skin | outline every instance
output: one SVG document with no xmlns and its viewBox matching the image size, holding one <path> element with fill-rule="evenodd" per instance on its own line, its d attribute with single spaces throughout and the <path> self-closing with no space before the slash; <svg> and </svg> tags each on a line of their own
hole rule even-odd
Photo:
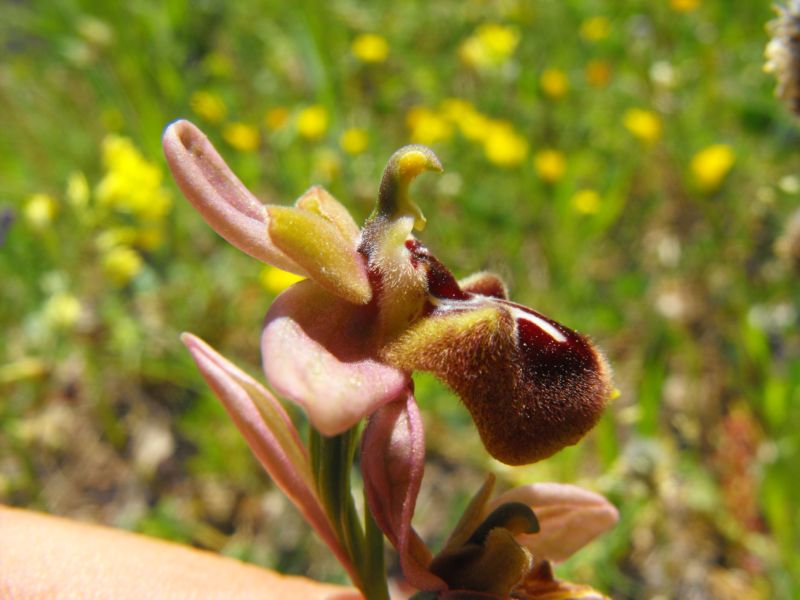
<svg viewBox="0 0 800 600">
<path fill-rule="evenodd" d="M 0 505 L 0 597 L 18 600 L 72 598 L 90 599 L 113 598 L 122 600 L 147 598 L 166 599 L 216 598 L 234 599 L 257 598 L 263 600 L 292 598 L 303 599 L 356 600 L 361 597 L 350 588 L 320 583 L 301 577 L 286 576 L 211 553 L 122 531 Z"/>
</svg>

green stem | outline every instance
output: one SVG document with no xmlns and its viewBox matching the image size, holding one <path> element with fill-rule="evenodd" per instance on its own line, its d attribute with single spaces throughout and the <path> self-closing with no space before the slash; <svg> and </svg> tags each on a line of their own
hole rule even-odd
<svg viewBox="0 0 800 600">
<path fill-rule="evenodd" d="M 378 600 L 389 600 L 384 553 L 384 539 L 383 532 L 379 529 L 365 499 L 365 532 L 366 552 L 365 575 L 365 586 L 374 595 L 368 595 L 367 598 Z"/>
<path fill-rule="evenodd" d="M 389 600 L 387 581 L 383 559 L 383 537 L 369 511 L 365 517 L 366 533 L 360 522 L 351 491 L 351 473 L 356 445 L 357 428 L 353 428 L 338 436 L 326 437 L 311 429 L 309 443 L 312 468 L 321 502 L 336 534 L 357 572 L 360 580 L 352 582 L 361 590 L 367 600 Z"/>
</svg>

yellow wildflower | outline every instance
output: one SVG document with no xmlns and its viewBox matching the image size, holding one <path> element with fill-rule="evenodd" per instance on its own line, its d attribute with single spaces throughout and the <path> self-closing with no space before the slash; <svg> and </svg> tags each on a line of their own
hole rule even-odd
<svg viewBox="0 0 800 600">
<path fill-rule="evenodd" d="M 571 203 L 577 212 L 588 215 L 598 213 L 600 206 L 600 197 L 597 191 L 590 189 L 581 189 L 576 192 L 571 199 Z"/>
<path fill-rule="evenodd" d="M 134 242 L 136 246 L 144 250 L 152 250 L 158 247 L 163 243 L 164 237 L 164 232 L 162 228 L 158 227 L 146 227 L 138 230 L 134 239 Z"/>
<path fill-rule="evenodd" d="M 142 266 L 142 259 L 140 255 L 130 247 L 120 245 L 112 248 L 103 256 L 102 261 L 103 271 L 113 284 L 123 286 L 130 282 L 141 270 Z"/>
<path fill-rule="evenodd" d="M 340 146 L 345 152 L 351 155 L 356 155 L 361 153 L 367 148 L 368 142 L 368 134 L 364 129 L 358 128 L 347 128 L 342 134 L 339 141 Z"/>
<path fill-rule="evenodd" d="M 318 105 L 312 105 L 302 110 L 297 117 L 297 129 L 301 136 L 310 140 L 316 140 L 322 137 L 327 130 L 328 124 L 328 113 L 324 106 Z"/>
<path fill-rule="evenodd" d="M 510 123 L 503 121 L 493 121 L 484 140 L 484 153 L 491 162 L 499 166 L 508 167 L 518 165 L 525 159 L 528 149 L 527 141 L 516 133 Z"/>
<path fill-rule="evenodd" d="M 162 179 L 162 172 L 156 165 L 149 162 L 143 157 L 129 139 L 115 135 L 105 137 L 102 146 L 103 162 L 107 172 L 96 188 L 96 196 L 100 204 L 146 219 L 153 220 L 161 218 L 166 214 L 171 205 L 171 198 L 165 189 L 161 187 Z"/>
<path fill-rule="evenodd" d="M 474 141 L 481 141 L 485 139 L 491 127 L 491 119 L 476 111 L 472 111 L 465 114 L 457 124 L 462 134 L 468 139 Z"/>
<path fill-rule="evenodd" d="M 259 280 L 263 287 L 269 292 L 276 295 L 280 293 L 295 283 L 304 279 L 304 277 L 299 275 L 282 270 L 272 266 L 267 266 L 262 269 L 259 276 Z"/>
<path fill-rule="evenodd" d="M 608 62 L 600 59 L 593 59 L 588 62 L 584 71 L 587 82 L 594 87 L 604 87 L 609 83 L 611 76 L 611 67 Z"/>
<path fill-rule="evenodd" d="M 102 252 L 107 252 L 118 246 L 125 245 L 132 245 L 137 237 L 137 232 L 136 228 L 129 226 L 117 226 L 101 231 L 97 236 L 95 240 L 95 245 L 98 250 Z"/>
<path fill-rule="evenodd" d="M 50 297 L 45 304 L 43 311 L 43 316 L 46 323 L 54 329 L 68 329 L 74 326 L 77 322 L 80 316 L 81 310 L 81 305 L 79 300 L 71 294 L 62 292 L 63 293 L 57 293 Z"/>
<path fill-rule="evenodd" d="M 553 68 L 548 68 L 541 73 L 540 80 L 541 87 L 545 94 L 554 99 L 559 99 L 566 95 L 569 88 L 569 83 L 565 73 L 559 69 Z"/>
<path fill-rule="evenodd" d="M 197 91 L 192 94 L 190 100 L 190 105 L 193 111 L 202 118 L 212 123 L 221 123 L 227 115 L 227 108 L 222 98 L 212 92 L 204 91 Z"/>
<path fill-rule="evenodd" d="M 410 109 L 406 116 L 406 123 L 410 130 L 410 138 L 412 142 L 423 144 L 430 145 L 449 139 L 452 135 L 452 127 L 449 122 L 441 115 L 425 107 L 419 106 Z"/>
<path fill-rule="evenodd" d="M 566 161 L 564 155 L 556 149 L 545 149 L 536 153 L 533 159 L 534 167 L 539 177 L 546 182 L 550 183 L 554 183 L 561 179 L 566 169 Z"/>
<path fill-rule="evenodd" d="M 379 63 L 383 62 L 387 59 L 389 51 L 389 46 L 387 40 L 383 37 L 377 34 L 371 33 L 364 33 L 357 36 L 354 40 L 351 46 L 351 51 L 356 58 L 366 63 Z"/>
<path fill-rule="evenodd" d="M 624 127 L 637 138 L 646 143 L 652 143 L 656 141 L 661 137 L 662 129 L 662 123 L 660 117 L 655 113 L 651 111 L 637 108 L 631 108 L 624 113 L 623 120 Z"/>
<path fill-rule="evenodd" d="M 440 114 L 455 124 L 458 124 L 462 119 L 475 112 L 475 109 L 469 101 L 459 98 L 451 97 L 443 100 L 440 104 Z"/>
<path fill-rule="evenodd" d="M 680 12 L 688 12 L 692 11 L 698 7 L 700 3 L 700 0 L 670 0 L 670 5 L 673 10 Z"/>
<path fill-rule="evenodd" d="M 464 137 L 473 141 L 480 141 L 484 139 L 491 126 L 491 119 L 479 113 L 471 103 L 460 98 L 447 98 L 440 103 L 440 115 L 458 127 Z"/>
<path fill-rule="evenodd" d="M 26 202 L 23 209 L 23 215 L 26 221 L 33 229 L 41 231 L 49 227 L 52 223 L 58 209 L 58 205 L 53 197 L 47 194 L 42 193 L 38 193 L 31 196 Z"/>
<path fill-rule="evenodd" d="M 583 22 L 580 29 L 580 33 L 583 38 L 588 41 L 599 41 L 608 37 L 610 30 L 610 23 L 607 17 L 603 16 L 594 16 Z"/>
<path fill-rule="evenodd" d="M 119 246 L 135 246 L 147 250 L 151 250 L 156 248 L 162 244 L 164 235 L 162 228 L 157 225 L 152 224 L 139 228 L 131 226 L 117 226 L 101 231 L 97 236 L 95 240 L 95 246 L 101 252 L 105 253 Z"/>
<path fill-rule="evenodd" d="M 267 128 L 272 131 L 275 131 L 282 128 L 288 122 L 289 114 L 289 110 L 284 107 L 280 106 L 278 107 L 273 107 L 267 111 L 264 118 L 264 122 Z"/>
<path fill-rule="evenodd" d="M 520 36 L 516 30 L 510 27 L 497 24 L 488 23 L 480 26 L 473 35 L 464 40 L 459 49 L 459 56 L 464 63 L 476 68 L 487 68 L 498 67 L 508 60 L 515 50 L 519 42 Z"/>
<path fill-rule="evenodd" d="M 222 135 L 226 142 L 236 149 L 242 152 L 253 152 L 257 150 L 260 144 L 260 137 L 258 129 L 251 125 L 240 122 L 232 122 L 225 125 L 222 132 Z"/>
<path fill-rule="evenodd" d="M 733 165 L 735 158 L 732 148 L 725 144 L 716 144 L 707 147 L 697 153 L 691 160 L 690 168 L 695 181 L 700 189 L 708 192 L 716 190 L 721 184 Z"/>
<path fill-rule="evenodd" d="M 67 180 L 66 197 L 68 203 L 76 209 L 83 209 L 88 205 L 90 194 L 90 188 L 85 174 L 79 171 L 72 172 Z"/>
</svg>

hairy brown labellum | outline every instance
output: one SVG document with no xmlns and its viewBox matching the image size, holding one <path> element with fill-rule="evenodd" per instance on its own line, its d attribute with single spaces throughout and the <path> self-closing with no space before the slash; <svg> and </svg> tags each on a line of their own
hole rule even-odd
<svg viewBox="0 0 800 600">
<path fill-rule="evenodd" d="M 596 424 L 610 396 L 611 388 L 609 368 L 604 358 L 587 338 L 532 310 L 499 297 L 504 290 L 498 279 L 484 273 L 478 284 L 467 288 L 489 291 L 492 296 L 465 291 L 441 263 L 416 241 L 408 242 L 414 261 L 427 266 L 429 295 L 425 318 L 419 320 L 382 351 L 387 362 L 404 369 L 432 371 L 458 393 L 471 413 L 486 449 L 498 460 L 511 465 L 527 464 L 546 458 L 564 447 L 575 443 Z"/>
</svg>

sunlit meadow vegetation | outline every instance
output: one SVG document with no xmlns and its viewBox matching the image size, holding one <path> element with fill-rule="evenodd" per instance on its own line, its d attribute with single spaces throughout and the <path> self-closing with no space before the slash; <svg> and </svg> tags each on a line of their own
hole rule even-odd
<svg viewBox="0 0 800 600">
<path fill-rule="evenodd" d="M 0 396 L 0 501 L 188 542 L 289 572 L 342 581 L 343 575 L 263 473 L 179 344 L 178 333 L 190 329 L 257 374 L 259 325 L 267 306 L 293 279 L 240 253 L 215 236 L 182 199 L 168 175 L 160 148 L 161 131 L 173 118 L 188 117 L 206 131 L 244 182 L 266 201 L 289 204 L 312 183 L 322 183 L 362 219 L 371 211 L 385 159 L 409 141 L 431 145 L 446 166 L 444 175 L 422 177 L 413 190 L 429 220 L 421 239 L 460 276 L 488 268 L 506 277 L 516 299 L 590 335 L 605 349 L 615 370 L 619 395 L 596 430 L 583 443 L 537 465 L 511 469 L 488 460 L 463 406 L 431 377 L 417 377 L 417 391 L 428 433 L 430 461 L 418 511 L 418 528 L 429 540 L 447 530 L 488 468 L 506 485 L 549 480 L 579 483 L 608 495 L 623 515 L 616 530 L 561 567 L 560 574 L 594 584 L 616 598 L 789 598 L 800 583 L 800 343 L 798 310 L 800 262 L 800 126 L 773 96 L 774 80 L 761 71 L 770 3 L 690 0 L 354 2 L 102 2 L 61 1 L 4 3 L 0 23 Z"/>
</svg>

